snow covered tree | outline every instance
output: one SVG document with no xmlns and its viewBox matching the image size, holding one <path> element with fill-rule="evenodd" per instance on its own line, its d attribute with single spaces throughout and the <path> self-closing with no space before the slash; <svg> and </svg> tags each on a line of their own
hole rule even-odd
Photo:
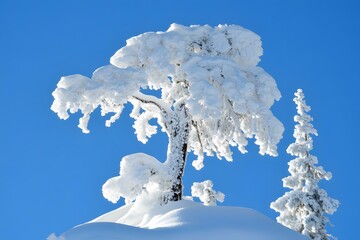
<svg viewBox="0 0 360 240">
<path fill-rule="evenodd" d="M 213 189 L 213 183 L 211 180 L 207 180 L 203 182 L 194 182 L 191 188 L 191 195 L 199 198 L 202 203 L 206 206 L 216 206 L 216 201 L 223 202 L 225 197 L 225 196 L 222 192 L 218 191 L 218 192 Z"/>
<path fill-rule="evenodd" d="M 326 233 L 325 226 L 329 221 L 325 214 L 333 214 L 337 209 L 339 205 L 339 201 L 331 198 L 327 195 L 327 192 L 318 186 L 318 182 L 323 179 L 330 180 L 332 176 L 331 172 L 326 172 L 321 166 L 317 166 L 318 162 L 317 158 L 309 153 L 313 148 L 313 141 L 311 135 L 318 135 L 311 122 L 313 118 L 306 113 L 310 111 L 310 107 L 306 105 L 303 92 L 300 88 L 295 94 L 294 102 L 296 103 L 298 115 L 295 115 L 294 119 L 297 124 L 294 131 L 295 143 L 290 144 L 286 151 L 297 158 L 289 162 L 289 171 L 292 175 L 283 179 L 283 186 L 292 189 L 283 196 L 271 203 L 270 207 L 281 214 L 277 219 L 278 222 L 313 239 L 320 240 L 327 240 L 333 237 Z"/>
<path fill-rule="evenodd" d="M 83 115 L 79 121 L 79 126 L 85 134 L 89 132 L 87 126 L 92 112 L 99 107 L 103 116 L 109 113 L 114 113 L 106 123 L 108 127 L 119 118 L 124 106 L 128 102 L 134 106 L 130 117 L 135 118 L 134 127 L 138 140 L 144 143 L 157 131 L 157 126 L 151 125 L 148 120 L 156 119 L 162 131 L 166 133 L 169 139 L 167 158 L 164 164 L 170 180 L 167 199 L 173 201 L 182 199 L 182 178 L 188 151 L 192 151 L 198 158 L 192 164 L 197 169 L 202 169 L 204 155 L 214 156 L 232 161 L 232 147 L 237 147 L 242 153 L 246 153 L 247 138 L 255 137 L 261 154 L 277 155 L 276 146 L 282 136 L 283 126 L 270 110 L 275 100 L 279 100 L 280 93 L 273 78 L 258 65 L 262 51 L 260 36 L 237 25 L 220 25 L 214 28 L 207 25 L 187 27 L 173 23 L 166 32 L 150 32 L 128 39 L 126 44 L 111 57 L 110 64 L 97 69 L 90 78 L 80 75 L 65 76 L 61 78 L 53 95 L 55 99 L 51 108 L 62 119 L 67 119 L 70 113 L 81 111 Z"/>
</svg>

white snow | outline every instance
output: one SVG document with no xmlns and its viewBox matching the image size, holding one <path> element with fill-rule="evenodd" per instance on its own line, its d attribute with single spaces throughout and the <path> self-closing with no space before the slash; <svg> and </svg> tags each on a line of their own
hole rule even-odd
<svg viewBox="0 0 360 240">
<path fill-rule="evenodd" d="M 175 106 L 184 104 L 185 117 L 176 120 L 191 125 L 185 128 L 188 151 L 192 151 L 199 157 L 193 164 L 196 169 L 200 169 L 204 166 L 203 161 L 205 155 L 232 160 L 231 146 L 237 146 L 242 153 L 246 153 L 247 138 L 255 137 L 261 154 L 277 155 L 277 144 L 282 137 L 283 126 L 269 109 L 281 96 L 274 79 L 262 68 L 258 64 L 263 51 L 260 37 L 255 33 L 240 26 L 232 25 L 221 25 L 214 27 L 197 25 L 188 27 L 173 23 L 166 32 L 149 32 L 128 39 L 126 45 L 118 50 L 110 59 L 111 64 L 97 69 L 91 78 L 80 75 L 74 75 L 62 77 L 53 93 L 54 101 L 51 108 L 62 119 L 67 119 L 70 113 L 81 111 L 83 115 L 78 125 L 84 133 L 90 133 L 87 126 L 92 112 L 99 107 L 102 115 L 113 114 L 105 123 L 108 127 L 120 117 L 124 104 L 129 102 L 135 106 L 131 116 L 135 119 L 134 128 L 139 141 L 146 143 L 147 139 L 157 132 L 157 127 L 149 125 L 149 120 L 155 118 L 163 131 L 170 135 L 169 122 L 179 117 L 174 112 Z M 143 89 L 161 90 L 161 97 L 143 94 Z"/>
<path fill-rule="evenodd" d="M 194 197 L 198 197 L 202 203 L 206 206 L 216 206 L 216 202 L 223 202 L 225 197 L 223 193 L 218 191 L 218 192 L 213 189 L 213 183 L 210 179 L 202 182 L 194 182 L 191 188 L 191 195 Z"/>
<path fill-rule="evenodd" d="M 173 240 L 194 239 L 219 240 L 219 239 L 230 240 L 306 240 L 308 238 L 279 224 L 256 211 L 251 209 L 236 207 L 224 207 L 220 206 L 208 207 L 190 200 L 184 200 L 176 202 L 170 202 L 163 206 L 151 209 L 145 212 L 140 211 L 136 205 L 126 205 L 86 223 L 69 230 L 57 238 L 52 234 L 47 240 L 150 240 L 169 239 Z"/>
<path fill-rule="evenodd" d="M 125 197 L 125 202 L 128 204 L 135 200 L 140 195 L 145 195 L 148 199 L 152 194 L 152 198 L 157 202 L 155 199 L 160 197 L 164 190 L 168 189 L 170 184 L 170 177 L 168 174 L 169 171 L 165 168 L 164 164 L 153 157 L 144 153 L 137 153 L 128 155 L 123 158 L 120 163 L 120 175 L 112 178 L 106 181 L 102 188 L 103 196 L 110 201 L 116 203 L 121 197 Z"/>
</svg>

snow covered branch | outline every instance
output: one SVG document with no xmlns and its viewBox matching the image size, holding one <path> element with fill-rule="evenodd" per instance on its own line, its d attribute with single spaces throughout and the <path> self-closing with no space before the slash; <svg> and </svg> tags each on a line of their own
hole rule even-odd
<svg viewBox="0 0 360 240">
<path fill-rule="evenodd" d="M 119 176 L 111 178 L 105 182 L 102 188 L 103 196 L 111 202 L 116 203 L 121 197 L 125 198 L 125 202 L 128 204 L 134 201 L 139 196 L 142 194 L 152 194 L 158 196 L 158 199 L 170 186 L 170 178 L 166 169 L 162 163 L 153 157 L 143 153 L 138 153 L 126 156 L 121 160 Z"/>
<path fill-rule="evenodd" d="M 156 106 L 163 114 L 165 116 L 169 114 L 172 111 L 170 106 L 162 100 L 156 97 L 151 95 L 147 95 L 140 92 L 138 92 L 133 95 L 133 98 L 143 103 L 148 104 L 152 104 Z"/>
</svg>

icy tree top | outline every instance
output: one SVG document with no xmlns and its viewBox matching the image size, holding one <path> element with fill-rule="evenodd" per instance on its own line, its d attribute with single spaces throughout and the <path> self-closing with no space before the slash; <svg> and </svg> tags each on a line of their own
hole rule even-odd
<svg viewBox="0 0 360 240">
<path fill-rule="evenodd" d="M 230 146 L 237 146 L 241 152 L 246 152 L 247 138 L 255 136 L 261 154 L 277 155 L 276 146 L 282 136 L 283 126 L 273 115 L 270 109 L 275 100 L 279 100 L 280 93 L 273 78 L 257 65 L 263 52 L 260 37 L 251 31 L 235 25 L 220 25 L 214 28 L 207 25 L 187 27 L 173 23 L 166 32 L 150 32 L 128 39 L 125 45 L 111 57 L 110 64 L 96 70 L 91 79 L 81 75 L 72 75 L 61 78 L 53 95 L 55 99 L 51 108 L 62 119 L 67 119 L 70 114 L 80 110 L 83 114 L 79 126 L 85 133 L 89 132 L 87 125 L 91 113 L 99 106 L 103 115 L 110 113 L 115 114 L 105 123 L 108 127 L 119 118 L 125 103 L 133 103 L 134 109 L 131 115 L 135 120 L 134 126 L 139 140 L 146 143 L 148 137 L 157 132 L 156 126 L 150 126 L 148 120 L 156 118 L 163 131 L 169 133 L 167 123 L 178 104 L 185 104 L 189 119 L 182 119 L 191 123 L 188 146 L 188 150 L 199 156 L 199 160 L 193 165 L 198 168 L 202 167 L 203 154 L 211 155 L 216 154 L 219 158 L 224 157 L 228 160 L 232 160 Z M 145 89 L 159 90 L 161 94 L 147 95 Z"/>
<path fill-rule="evenodd" d="M 295 137 L 296 141 L 288 147 L 287 152 L 294 156 L 303 157 L 301 158 L 309 156 L 309 151 L 313 149 L 313 141 L 310 135 L 317 135 L 317 131 L 310 122 L 314 120 L 310 115 L 306 114 L 311 110 L 310 106 L 307 106 L 302 89 L 298 89 L 295 95 L 294 101 L 296 105 L 297 111 L 298 114 L 294 116 L 294 121 L 299 124 L 296 124 L 293 136 Z"/>
<path fill-rule="evenodd" d="M 317 166 L 318 162 L 317 157 L 310 154 L 310 152 L 313 148 L 313 141 L 311 135 L 317 135 L 317 131 L 310 122 L 314 119 L 306 113 L 309 112 L 311 108 L 307 106 L 304 97 L 303 91 L 299 88 L 295 94 L 294 102 L 297 104 L 297 111 L 298 115 L 295 115 L 294 119 L 298 124 L 295 125 L 294 135 L 295 139 L 295 143 L 290 144 L 287 150 L 288 153 L 294 156 L 297 156 L 297 158 L 289 162 L 289 170 L 292 176 L 283 179 L 285 188 L 286 187 L 294 189 L 300 189 L 306 192 L 313 192 L 318 189 L 318 181 L 322 179 L 330 180 L 332 176 L 331 172 L 326 172 L 322 166 Z"/>
</svg>

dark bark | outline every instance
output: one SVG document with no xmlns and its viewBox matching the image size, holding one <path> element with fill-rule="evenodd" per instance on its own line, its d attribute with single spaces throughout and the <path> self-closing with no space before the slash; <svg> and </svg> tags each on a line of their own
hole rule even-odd
<svg viewBox="0 0 360 240">
<path fill-rule="evenodd" d="M 190 124 L 189 123 L 187 110 L 184 103 L 180 105 L 174 109 L 174 113 L 172 117 L 168 123 L 169 131 L 169 141 L 167 157 L 166 163 L 169 167 L 172 184 L 170 192 L 168 199 L 170 201 L 178 201 L 182 199 L 182 194 L 183 188 L 182 183 L 182 179 L 186 162 L 189 131 Z"/>
<path fill-rule="evenodd" d="M 182 195 L 183 189 L 182 179 L 186 162 L 187 152 L 187 145 L 186 142 L 183 146 L 182 151 L 183 155 L 181 159 L 179 159 L 179 167 L 178 174 L 176 178 L 176 181 L 173 183 L 171 191 L 172 192 L 172 196 L 170 196 L 169 200 L 172 201 L 178 201 L 182 199 Z"/>
</svg>

